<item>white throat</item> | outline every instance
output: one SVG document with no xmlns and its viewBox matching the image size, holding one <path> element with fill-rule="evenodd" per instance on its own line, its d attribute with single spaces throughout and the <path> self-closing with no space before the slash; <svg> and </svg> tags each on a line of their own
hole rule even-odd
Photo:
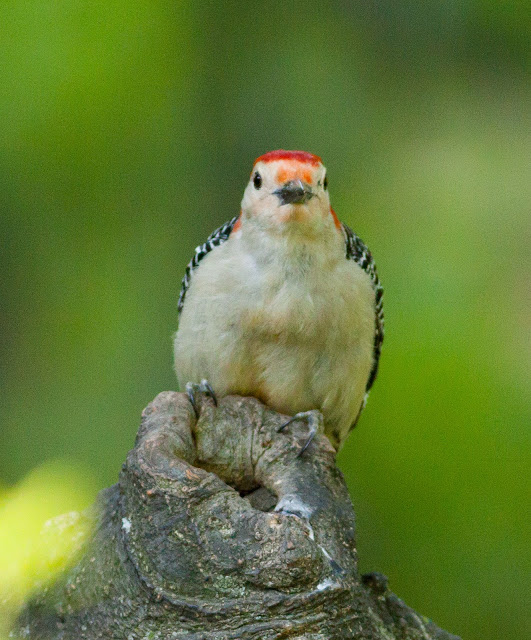
<svg viewBox="0 0 531 640">
<path fill-rule="evenodd" d="M 264 222 L 260 216 L 253 217 L 243 214 L 241 228 L 235 233 L 243 251 L 252 256 L 256 263 L 265 266 L 276 264 L 285 273 L 306 273 L 310 270 L 327 270 L 335 263 L 345 259 L 345 242 L 343 234 L 335 226 L 332 216 L 328 215 L 327 219 L 319 219 L 316 224 L 302 223 L 294 221 L 271 224 L 269 219 Z"/>
</svg>

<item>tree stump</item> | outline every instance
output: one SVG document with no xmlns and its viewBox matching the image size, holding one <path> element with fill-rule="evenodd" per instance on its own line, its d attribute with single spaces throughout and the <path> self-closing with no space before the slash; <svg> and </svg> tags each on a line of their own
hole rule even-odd
<svg viewBox="0 0 531 640">
<path fill-rule="evenodd" d="M 296 422 L 279 434 L 276 429 L 287 419 L 252 398 L 225 397 L 216 406 L 207 396 L 198 396 L 198 418 L 184 393 L 163 392 L 144 410 L 134 449 L 129 453 L 117 484 L 101 492 L 94 507 L 80 517 L 91 527 L 80 554 L 53 584 L 36 593 L 21 613 L 12 636 L 46 640 L 144 639 L 185 640 L 270 640 L 290 637 L 308 640 L 364 639 L 369 640 L 459 640 L 412 610 L 388 590 L 386 577 L 376 573 L 358 576 L 354 512 L 343 477 L 335 465 L 335 452 L 325 436 L 319 434 L 301 458 L 297 455 L 307 435 L 305 425 Z"/>
</svg>

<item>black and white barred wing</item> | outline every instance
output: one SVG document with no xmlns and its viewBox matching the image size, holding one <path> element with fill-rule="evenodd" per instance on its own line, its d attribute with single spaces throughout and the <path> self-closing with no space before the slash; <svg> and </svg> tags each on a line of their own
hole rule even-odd
<svg viewBox="0 0 531 640">
<path fill-rule="evenodd" d="M 214 231 L 208 238 L 204 244 L 196 247 L 194 255 L 191 261 L 187 265 L 184 276 L 182 280 L 181 288 L 178 303 L 178 313 L 180 314 L 183 308 L 184 302 L 194 271 L 198 266 L 201 260 L 211 251 L 216 247 L 221 245 L 227 240 L 235 225 L 239 217 L 238 215 Z"/>
<path fill-rule="evenodd" d="M 346 225 L 342 223 L 343 230 L 345 234 L 346 242 L 346 255 L 347 259 L 355 261 L 370 277 L 375 293 L 375 323 L 374 346 L 373 366 L 368 379 L 366 387 L 366 393 L 370 390 L 376 378 L 378 370 L 378 366 L 384 334 L 383 293 L 383 289 L 379 279 L 375 263 L 368 248 L 358 236 Z"/>
</svg>

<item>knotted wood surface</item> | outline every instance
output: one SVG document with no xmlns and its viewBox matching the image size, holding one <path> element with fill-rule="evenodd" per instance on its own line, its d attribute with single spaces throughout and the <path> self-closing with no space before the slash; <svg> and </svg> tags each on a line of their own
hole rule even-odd
<svg viewBox="0 0 531 640">
<path fill-rule="evenodd" d="M 302 457 L 296 456 L 308 433 L 305 425 L 296 421 L 280 434 L 276 430 L 287 419 L 252 398 L 225 397 L 216 408 L 211 399 L 200 396 L 198 419 L 184 393 L 162 392 L 144 411 L 134 449 L 129 453 L 117 484 L 101 492 L 94 507 L 82 516 L 91 528 L 81 553 L 53 585 L 39 591 L 23 610 L 13 637 L 49 640 L 141 639 L 208 640 L 264 640 L 290 638 L 313 640 L 365 639 L 370 640 L 458 640 L 406 606 L 387 589 L 386 578 L 378 574 L 358 576 L 354 512 L 343 477 L 335 465 L 335 452 L 325 437 L 319 434 Z"/>
</svg>

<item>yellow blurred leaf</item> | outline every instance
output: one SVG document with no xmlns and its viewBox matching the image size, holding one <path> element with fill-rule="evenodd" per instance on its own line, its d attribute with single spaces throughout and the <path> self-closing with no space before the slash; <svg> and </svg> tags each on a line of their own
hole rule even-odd
<svg viewBox="0 0 531 640">
<path fill-rule="evenodd" d="M 32 471 L 19 485 L 10 490 L 0 490 L 0 638 L 8 633 L 9 627 L 22 603 L 34 590 L 42 588 L 67 566 L 81 548 L 88 532 L 87 521 L 78 510 L 86 507 L 93 498 L 92 483 L 87 470 L 59 461 L 45 464 Z"/>
</svg>

